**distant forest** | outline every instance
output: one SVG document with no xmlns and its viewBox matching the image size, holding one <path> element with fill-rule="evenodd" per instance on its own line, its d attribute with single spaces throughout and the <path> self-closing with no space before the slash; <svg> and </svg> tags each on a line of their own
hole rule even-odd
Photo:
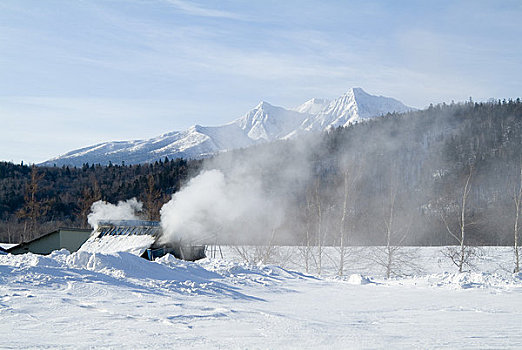
<svg viewBox="0 0 522 350">
<path fill-rule="evenodd" d="M 348 245 L 385 244 L 389 238 L 399 245 L 441 245 L 456 244 L 454 236 L 465 215 L 467 244 L 486 245 L 512 245 L 516 212 L 514 200 L 522 184 L 522 102 L 518 99 L 483 103 L 440 104 L 424 110 L 398 114 L 390 114 L 344 128 L 335 129 L 323 134 L 276 142 L 224 153 L 208 160 L 167 159 L 153 164 L 104 166 L 87 164 L 80 168 L 58 167 L 38 167 L 0 162 L 0 241 L 17 242 L 30 239 L 60 226 L 86 227 L 86 219 L 91 204 L 99 198 L 113 203 L 135 197 L 143 202 L 147 219 L 158 219 L 160 206 L 187 181 L 205 168 L 221 168 L 224 172 L 243 163 L 246 170 L 261 174 L 266 190 L 274 192 L 292 204 L 286 213 L 277 241 L 286 244 L 320 243 L 338 245 L 340 231 Z M 292 181 L 288 183 L 288 174 L 282 174 L 289 169 L 296 169 Z"/>
<path fill-rule="evenodd" d="M 124 165 L 111 165 L 106 166 L 86 164 L 79 168 L 73 167 L 40 167 L 0 162 L 0 242 L 16 242 L 29 240 L 59 227 L 87 227 L 87 216 L 90 211 L 90 207 L 95 201 L 104 200 L 113 203 L 135 197 L 144 203 L 145 211 L 145 219 L 159 220 L 159 210 L 163 203 L 167 202 L 172 194 L 179 190 L 183 183 L 197 172 L 201 165 L 201 161 L 179 159 L 171 160 L 167 159 L 152 164 Z"/>
</svg>

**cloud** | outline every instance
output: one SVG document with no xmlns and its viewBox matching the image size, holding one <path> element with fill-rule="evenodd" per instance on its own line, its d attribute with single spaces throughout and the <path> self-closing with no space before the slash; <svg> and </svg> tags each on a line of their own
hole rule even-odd
<svg viewBox="0 0 522 350">
<path fill-rule="evenodd" d="M 233 19 L 242 19 L 239 15 L 231 12 L 220 10 L 206 8 L 197 4 L 196 3 L 182 0 L 163 0 L 167 3 L 177 8 L 183 12 L 190 15 L 202 17 L 220 18 Z"/>
</svg>

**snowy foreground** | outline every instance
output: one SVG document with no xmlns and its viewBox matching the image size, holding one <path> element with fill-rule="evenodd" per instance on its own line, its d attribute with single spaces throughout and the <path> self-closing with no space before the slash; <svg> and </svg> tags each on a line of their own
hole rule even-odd
<svg viewBox="0 0 522 350">
<path fill-rule="evenodd" d="M 483 259 L 476 267 L 481 271 L 460 274 L 440 256 L 440 248 L 423 248 L 414 250 L 420 265 L 416 275 L 390 279 L 383 278 L 381 269 L 368 264 L 360 268 L 360 274 L 350 274 L 343 278 L 317 277 L 271 265 L 248 265 L 240 262 L 233 249 L 223 250 L 224 259 L 206 259 L 197 263 L 181 262 L 169 256 L 150 262 L 127 253 L 108 255 L 80 252 L 72 254 L 62 250 L 47 256 L 30 255 L 0 255 L 0 348 L 176 348 L 234 348 L 262 349 L 285 348 L 360 348 L 433 349 L 522 348 L 520 325 L 522 318 L 522 275 L 510 275 L 511 252 L 510 248 L 488 248 Z M 335 260 L 331 259 L 332 264 L 328 273 L 333 274 Z M 286 265 L 292 265 L 290 257 Z"/>
</svg>

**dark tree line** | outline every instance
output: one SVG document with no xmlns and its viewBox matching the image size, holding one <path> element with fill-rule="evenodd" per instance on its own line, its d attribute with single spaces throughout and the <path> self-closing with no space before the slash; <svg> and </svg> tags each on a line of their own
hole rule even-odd
<svg viewBox="0 0 522 350">
<path fill-rule="evenodd" d="M 92 203 L 98 200 L 105 200 L 113 203 L 135 197 L 143 202 L 147 218 L 158 219 L 160 206 L 170 199 L 170 195 L 179 190 L 183 183 L 199 169 L 201 161 L 172 160 L 166 159 L 152 164 L 134 165 L 112 165 L 104 166 L 85 163 L 82 167 L 39 167 L 0 162 L 0 240 L 14 242 L 31 239 L 59 226 L 87 227 L 87 217 Z"/>
</svg>

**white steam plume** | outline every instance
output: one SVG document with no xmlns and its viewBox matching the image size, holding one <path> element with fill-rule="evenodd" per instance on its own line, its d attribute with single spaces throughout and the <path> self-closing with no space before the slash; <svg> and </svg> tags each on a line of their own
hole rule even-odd
<svg viewBox="0 0 522 350">
<path fill-rule="evenodd" d="M 174 194 L 171 200 L 161 208 L 161 221 L 164 241 L 181 241 L 189 243 L 211 243 L 215 240 L 224 241 L 236 240 L 251 242 L 262 239 L 280 225 L 283 212 L 266 193 L 262 191 L 259 181 L 254 177 L 236 178 L 227 178 L 221 171 L 213 169 L 203 172 L 189 182 L 185 188 Z"/>
<path fill-rule="evenodd" d="M 88 224 L 94 228 L 92 229 L 97 229 L 98 223 L 101 221 L 128 220 L 137 220 L 141 218 L 137 214 L 142 210 L 143 204 L 134 198 L 124 201 L 120 201 L 115 205 L 101 200 L 93 203 L 91 207 L 91 212 L 88 216 Z"/>
</svg>

